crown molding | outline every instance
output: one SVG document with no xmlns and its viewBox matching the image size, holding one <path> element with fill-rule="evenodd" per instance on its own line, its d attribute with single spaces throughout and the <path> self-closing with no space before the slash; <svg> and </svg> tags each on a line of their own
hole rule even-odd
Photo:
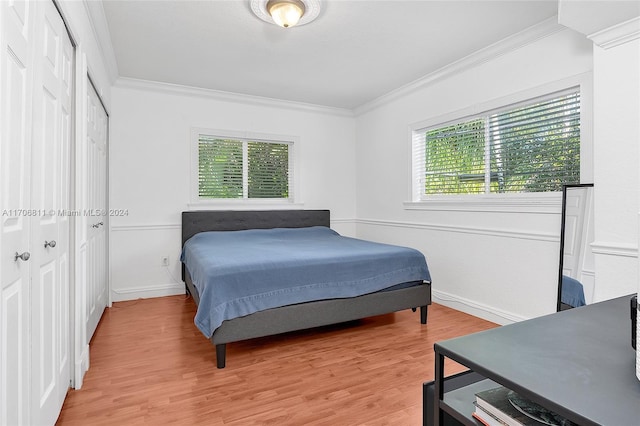
<svg viewBox="0 0 640 426">
<path fill-rule="evenodd" d="M 83 0 L 83 4 L 92 30 L 101 55 L 104 61 L 110 82 L 113 84 L 119 76 L 117 61 L 111 40 L 110 33 L 105 14 L 102 2 L 100 1 Z"/>
<path fill-rule="evenodd" d="M 198 97 L 222 101 L 261 106 L 280 108 L 346 117 L 354 117 L 353 110 L 342 108 L 337 108 L 305 103 L 277 99 L 202 88 L 161 82 L 137 79 L 124 77 L 121 77 L 116 80 L 114 87 L 170 94 L 184 96 Z"/>
<path fill-rule="evenodd" d="M 355 108 L 354 112 L 356 116 L 360 115 L 434 83 L 471 68 L 482 64 L 546 37 L 567 29 L 557 22 L 557 15 L 545 20 L 473 53 L 461 59 L 447 65 L 435 71 L 360 106 Z"/>
<path fill-rule="evenodd" d="M 640 38 L 640 16 L 602 30 L 596 32 L 587 36 L 588 38 L 601 48 L 608 49 Z"/>
</svg>

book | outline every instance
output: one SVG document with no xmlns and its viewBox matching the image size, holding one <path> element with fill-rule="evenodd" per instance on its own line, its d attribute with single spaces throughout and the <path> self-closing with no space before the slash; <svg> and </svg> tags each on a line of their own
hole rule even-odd
<svg viewBox="0 0 640 426">
<path fill-rule="evenodd" d="M 476 405 L 474 413 L 472 413 L 472 416 L 485 426 L 508 426 L 507 424 L 499 419 L 495 416 L 481 408 L 480 406 Z"/>
<path fill-rule="evenodd" d="M 501 386 L 476 393 L 476 409 L 473 416 L 486 425 L 491 426 L 544 426 L 571 426 L 572 423 L 563 417 L 525 398 L 505 387 Z"/>
</svg>

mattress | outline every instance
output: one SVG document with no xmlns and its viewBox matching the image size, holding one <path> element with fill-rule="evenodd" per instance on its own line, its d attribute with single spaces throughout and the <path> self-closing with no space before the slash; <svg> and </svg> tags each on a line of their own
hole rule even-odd
<svg viewBox="0 0 640 426">
<path fill-rule="evenodd" d="M 200 296 L 200 302 L 195 320 L 196 326 L 208 339 L 224 320 L 232 319 L 271 308 L 318 300 L 353 297 L 386 289 L 402 283 L 430 281 L 430 275 L 424 255 L 415 249 L 345 237 L 327 227 L 318 226 L 305 228 L 287 228 L 202 232 L 191 237 L 184 245 L 181 257 Z"/>
</svg>

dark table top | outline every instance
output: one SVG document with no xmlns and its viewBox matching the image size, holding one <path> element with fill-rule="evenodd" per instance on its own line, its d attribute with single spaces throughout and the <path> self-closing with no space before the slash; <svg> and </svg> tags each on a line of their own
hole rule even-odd
<svg viewBox="0 0 640 426">
<path fill-rule="evenodd" d="M 640 425 L 640 381 L 636 376 L 636 353 L 631 344 L 630 295 L 521 322 L 458 338 L 436 343 L 436 351 L 463 364 L 475 371 L 515 391 L 580 424 L 595 424 L 621 426 L 630 425 Z"/>
</svg>

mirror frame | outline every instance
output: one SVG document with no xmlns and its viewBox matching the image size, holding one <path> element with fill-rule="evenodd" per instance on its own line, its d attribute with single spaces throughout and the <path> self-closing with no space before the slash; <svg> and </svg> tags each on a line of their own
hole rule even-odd
<svg viewBox="0 0 640 426">
<path fill-rule="evenodd" d="M 558 276 L 558 280 L 557 303 L 556 308 L 557 312 L 561 312 L 562 284 L 564 261 L 565 230 L 566 220 L 566 212 L 567 190 L 571 188 L 594 187 L 594 183 L 586 183 L 582 184 L 564 184 L 562 188 L 562 202 L 561 217 L 560 240 L 559 265 Z"/>
</svg>

